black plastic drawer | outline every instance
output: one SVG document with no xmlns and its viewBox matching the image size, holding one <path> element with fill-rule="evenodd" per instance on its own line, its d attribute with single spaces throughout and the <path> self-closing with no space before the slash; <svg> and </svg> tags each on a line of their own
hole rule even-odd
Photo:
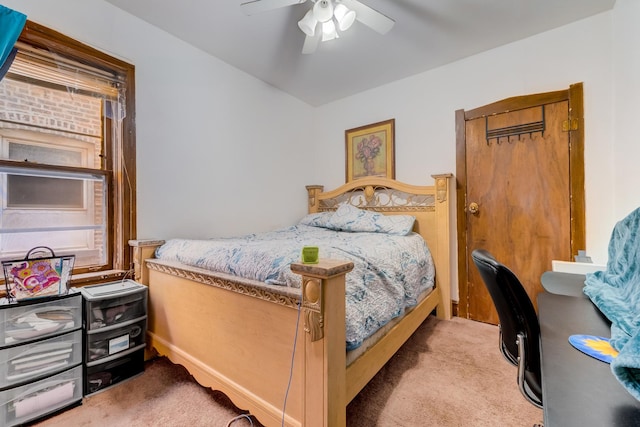
<svg viewBox="0 0 640 427">
<path fill-rule="evenodd" d="M 116 328 L 103 331 L 98 329 L 98 333 L 88 333 L 86 339 L 86 345 L 85 362 L 89 363 L 108 358 L 112 359 L 118 357 L 119 353 L 139 346 L 145 344 L 146 330 L 146 315 L 144 317 L 127 322 Z"/>
<path fill-rule="evenodd" d="M 86 320 L 86 327 L 87 331 L 92 331 L 104 328 L 110 328 L 117 327 L 117 325 L 146 315 L 147 307 L 147 287 L 132 281 L 124 281 L 112 283 L 88 286 L 82 288 L 81 291 L 85 300 Z"/>
<path fill-rule="evenodd" d="M 123 354 L 116 359 L 95 365 L 86 367 L 85 384 L 84 393 L 87 395 L 101 391 L 126 379 L 128 379 L 144 371 L 144 345 L 137 349 L 135 349 L 127 354 Z"/>
</svg>

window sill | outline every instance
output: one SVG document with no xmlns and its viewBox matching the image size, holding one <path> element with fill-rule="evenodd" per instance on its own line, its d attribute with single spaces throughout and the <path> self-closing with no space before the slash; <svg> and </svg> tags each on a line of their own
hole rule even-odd
<svg viewBox="0 0 640 427">
<path fill-rule="evenodd" d="M 103 271 L 78 274 L 73 275 L 70 280 L 68 286 L 71 287 L 80 287 L 95 284 L 120 280 L 122 280 L 128 277 L 133 279 L 133 272 L 122 270 L 107 270 Z"/>
</svg>

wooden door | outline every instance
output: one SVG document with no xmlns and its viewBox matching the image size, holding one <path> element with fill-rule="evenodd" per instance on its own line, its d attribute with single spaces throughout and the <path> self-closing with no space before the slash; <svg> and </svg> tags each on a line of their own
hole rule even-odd
<svg viewBox="0 0 640 427">
<path fill-rule="evenodd" d="M 458 143 L 457 175 L 459 188 L 458 214 L 460 298 L 459 315 L 472 319 L 497 324 L 498 318 L 492 301 L 470 257 L 471 252 L 477 248 L 486 249 L 518 276 L 535 305 L 537 295 L 541 290 L 540 275 L 551 268 L 551 259 L 571 260 L 578 249 L 584 249 L 584 176 L 582 140 L 582 105 L 582 85 L 573 85 L 570 90 L 512 98 L 470 111 L 457 113 Z"/>
</svg>

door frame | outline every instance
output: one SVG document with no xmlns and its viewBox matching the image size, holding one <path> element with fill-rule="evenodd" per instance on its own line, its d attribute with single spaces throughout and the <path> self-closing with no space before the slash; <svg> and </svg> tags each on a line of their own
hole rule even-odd
<svg viewBox="0 0 640 427">
<path fill-rule="evenodd" d="M 468 299 L 469 295 L 468 270 L 469 249 L 467 239 L 467 223 L 466 219 L 467 193 L 466 183 L 467 179 L 466 166 L 466 121 L 507 112 L 519 110 L 556 102 L 568 101 L 569 107 L 568 123 L 570 128 L 569 133 L 570 163 L 569 168 L 571 192 L 570 210 L 571 222 L 571 253 L 576 255 L 578 250 L 584 250 L 586 246 L 585 223 L 584 130 L 583 83 L 571 84 L 568 89 L 558 91 L 512 97 L 470 110 L 456 110 L 455 114 L 456 130 L 456 174 L 458 255 L 457 253 L 459 293 L 458 316 L 468 318 Z"/>
</svg>

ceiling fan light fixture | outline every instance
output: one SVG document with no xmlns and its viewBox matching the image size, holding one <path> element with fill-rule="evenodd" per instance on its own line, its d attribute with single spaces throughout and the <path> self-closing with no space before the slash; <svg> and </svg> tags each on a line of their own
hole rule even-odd
<svg viewBox="0 0 640 427">
<path fill-rule="evenodd" d="M 312 37 L 315 35 L 315 31 L 318 21 L 315 17 L 313 10 L 309 10 L 305 15 L 298 23 L 299 28 L 308 36 Z"/>
<path fill-rule="evenodd" d="M 323 42 L 335 39 L 339 37 L 334 23 L 332 19 L 328 21 L 322 23 L 322 42 Z"/>
<path fill-rule="evenodd" d="M 348 8 L 343 4 L 341 3 L 335 6 L 334 15 L 338 23 L 338 27 L 341 31 L 345 31 L 349 29 L 354 22 L 356 18 L 356 12 Z"/>
<path fill-rule="evenodd" d="M 313 9 L 313 14 L 315 18 L 320 22 L 326 22 L 332 19 L 334 13 L 334 9 L 333 4 L 331 0 L 319 0 L 314 4 Z"/>
</svg>

